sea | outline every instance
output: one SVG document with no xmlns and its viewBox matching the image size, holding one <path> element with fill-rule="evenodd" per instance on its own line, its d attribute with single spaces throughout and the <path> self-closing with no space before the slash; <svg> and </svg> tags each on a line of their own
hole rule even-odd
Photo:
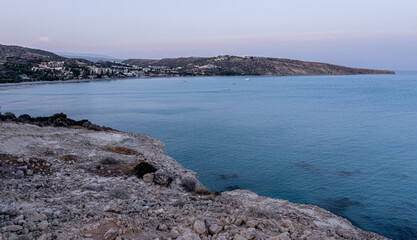
<svg viewBox="0 0 417 240">
<path fill-rule="evenodd" d="M 130 79 L 86 82 L 18 85 L 0 85 L 0 112 L 12 112 L 18 115 L 27 113 L 33 116 L 44 116 L 62 112 L 75 120 L 88 119 L 94 123 L 125 131 L 149 135 L 164 142 L 166 153 L 184 166 L 197 172 L 202 183 L 212 191 L 222 191 L 238 189 L 249 189 L 260 195 L 287 200 L 298 203 L 317 205 L 347 219 L 360 228 L 394 239 L 417 239 L 417 71 L 399 71 L 394 75 L 308 76 L 274 77 L 252 76 Z"/>
</svg>

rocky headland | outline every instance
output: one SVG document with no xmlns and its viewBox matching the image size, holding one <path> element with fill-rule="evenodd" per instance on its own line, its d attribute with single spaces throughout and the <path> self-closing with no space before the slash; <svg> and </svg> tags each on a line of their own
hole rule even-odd
<svg viewBox="0 0 417 240">
<path fill-rule="evenodd" d="M 241 190 L 211 193 L 199 181 L 196 173 L 183 167 L 177 162 L 165 154 L 163 143 L 148 136 L 122 132 L 93 124 L 87 120 L 75 121 L 67 118 L 65 114 L 59 114 L 49 117 L 33 118 L 28 115 L 16 116 L 9 113 L 0 116 L 0 240 L 13 239 L 103 239 L 107 240 L 136 239 L 170 239 L 185 240 L 202 239 L 225 240 L 265 239 L 274 240 L 305 239 L 387 239 L 374 233 L 364 231 L 354 226 L 348 221 L 316 206 L 292 203 L 285 200 L 275 199 L 259 196 L 251 191 Z"/>
</svg>

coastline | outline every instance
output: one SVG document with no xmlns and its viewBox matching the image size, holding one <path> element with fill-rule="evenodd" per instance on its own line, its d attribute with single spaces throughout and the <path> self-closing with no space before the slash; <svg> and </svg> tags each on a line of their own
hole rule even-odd
<svg viewBox="0 0 417 240">
<path fill-rule="evenodd" d="M 27 82 L 9 83 L 0 83 L 0 87 L 17 86 L 31 85 L 46 84 L 72 83 L 98 82 L 110 81 L 121 80 L 140 79 L 167 78 L 192 78 L 199 77 L 197 78 L 216 77 L 306 77 L 310 76 L 314 77 L 319 76 L 345 76 L 368 75 L 393 75 L 397 74 L 397 71 L 392 71 L 395 73 L 389 74 L 351 74 L 329 75 L 224 75 L 206 76 L 202 75 L 192 76 L 152 76 L 132 77 L 118 78 L 98 79 L 100 78 L 92 79 L 65 80 L 43 81 L 31 81 Z"/>
<path fill-rule="evenodd" d="M 0 226 L 1 233 L 10 235 L 23 233 L 42 236 L 47 239 L 58 236 L 62 239 L 74 238 L 91 239 L 113 239 L 104 236 L 120 236 L 126 239 L 152 239 L 156 237 L 176 239 L 273 239 L 387 239 L 376 234 L 364 231 L 354 226 L 348 221 L 316 206 L 292 203 L 285 200 L 262 197 L 248 190 L 240 190 L 218 193 L 209 193 L 199 181 L 196 173 L 183 167 L 173 159 L 165 155 L 163 143 L 148 136 L 133 134 L 98 126 L 86 120 L 76 121 L 69 119 L 63 114 L 40 118 L 33 118 L 27 115 L 23 115 L 17 118 L 6 114 L 0 116 L 0 128 L 3 134 L 0 138 L 0 161 L 7 171 L 2 171 L 4 182 L 0 186 L 5 194 L 0 197 L 2 201 L 0 216 L 8 216 L 11 220 L 24 218 L 25 222 L 17 220 L 15 225 Z M 156 171 L 138 174 L 138 166 L 144 163 L 154 166 Z M 24 185 L 27 189 L 15 188 L 18 184 Z M 27 206 L 32 206 L 32 210 L 27 212 Z M 40 184 L 48 187 L 35 188 Z M 29 229 L 30 222 L 34 231 Z"/>
</svg>

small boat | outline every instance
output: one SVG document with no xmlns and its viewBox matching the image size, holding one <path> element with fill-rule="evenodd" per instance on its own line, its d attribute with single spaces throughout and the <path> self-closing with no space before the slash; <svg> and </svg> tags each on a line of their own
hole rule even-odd
<svg viewBox="0 0 417 240">
<path fill-rule="evenodd" d="M 249 81 L 251 79 L 247 78 L 246 77 L 245 81 Z"/>
</svg>

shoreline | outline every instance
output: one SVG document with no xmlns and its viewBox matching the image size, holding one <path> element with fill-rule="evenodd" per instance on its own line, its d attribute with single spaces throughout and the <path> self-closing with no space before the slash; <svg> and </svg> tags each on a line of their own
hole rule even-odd
<svg viewBox="0 0 417 240">
<path fill-rule="evenodd" d="M 373 75 L 371 76 L 380 75 L 396 75 L 398 71 L 394 71 L 394 73 L 390 74 L 350 74 L 316 75 L 222 75 L 206 76 L 202 75 L 192 76 L 155 76 L 133 77 L 119 78 L 97 79 L 99 78 L 93 79 L 79 79 L 63 80 L 43 81 L 39 81 L 11 83 L 0 83 L 0 88 L 2 87 L 26 85 L 48 84 L 69 83 L 99 82 L 106 81 L 120 80 L 143 79 L 148 79 L 159 78 L 163 79 L 168 78 L 195 78 L 218 77 L 308 77 L 327 76 L 325 77 L 332 76 L 346 76 L 369 75 Z"/>
<path fill-rule="evenodd" d="M 26 223 L 34 222 L 36 231 L 28 230 L 24 233 L 36 237 L 41 234 L 51 238 L 63 232 L 62 239 L 75 238 L 100 239 L 116 229 L 117 235 L 129 239 L 153 239 L 157 237 L 177 239 L 211 239 L 215 240 L 240 239 L 265 239 L 269 240 L 286 239 L 387 239 L 384 237 L 355 227 L 348 220 L 333 214 L 317 206 L 293 203 L 285 200 L 262 197 L 248 190 L 237 190 L 218 193 L 211 193 L 199 182 L 197 174 L 191 170 L 183 168 L 179 163 L 165 154 L 163 143 L 148 136 L 135 134 L 98 126 L 86 120 L 77 121 L 69 119 L 62 113 L 53 116 L 32 118 L 28 114 L 17 117 L 8 114 L 0 115 L 0 162 L 6 171 L 2 171 L 4 184 L 0 188 L 5 194 L 0 197 L 0 217 L 5 214 L 11 218 L 25 219 L 22 225 L 0 225 L 0 232 L 13 236 L 15 228 L 17 234 L 22 234 Z M 29 191 L 18 188 L 16 184 L 32 187 Z M 34 188 L 48 183 L 48 188 Z M 2 209 L 15 209 L 6 213 Z M 145 168 L 139 167 L 143 164 L 150 165 Z M 32 206 L 32 210 L 28 211 L 26 206 Z M 54 194 L 50 194 L 49 189 L 53 190 Z"/>
</svg>

